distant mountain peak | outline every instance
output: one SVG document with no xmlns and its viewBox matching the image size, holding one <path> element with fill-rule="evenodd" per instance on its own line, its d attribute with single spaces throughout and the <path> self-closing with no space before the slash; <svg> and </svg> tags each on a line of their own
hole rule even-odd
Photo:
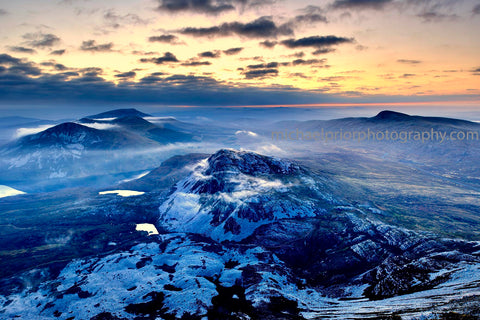
<svg viewBox="0 0 480 320">
<path fill-rule="evenodd" d="M 122 116 L 117 118 L 117 119 L 111 121 L 112 123 L 119 124 L 137 125 L 150 126 L 154 125 L 150 122 L 144 119 L 143 117 L 135 115 L 125 115 L 127 116 Z"/>
<path fill-rule="evenodd" d="M 66 135 L 73 134 L 80 132 L 94 132 L 98 130 L 76 123 L 72 122 L 65 122 L 67 123 L 62 123 L 53 127 L 49 128 L 44 131 L 36 135 L 40 136 L 53 135 L 58 134 L 62 134 Z"/>
<path fill-rule="evenodd" d="M 98 119 L 113 118 L 130 116 L 143 117 L 151 117 L 151 115 L 142 112 L 134 108 L 126 108 L 124 109 L 118 109 L 112 110 L 94 115 L 87 116 L 86 118 L 91 119 Z"/>
<path fill-rule="evenodd" d="M 277 159 L 273 157 L 264 156 L 253 152 L 243 151 L 238 151 L 231 149 L 221 149 L 208 158 L 209 167 L 206 174 L 211 174 L 212 172 L 227 171 L 238 171 L 245 174 L 257 175 L 260 174 L 290 174 L 297 171 L 299 167 L 288 161 Z"/>
<path fill-rule="evenodd" d="M 377 119 L 388 120 L 403 120 L 408 119 L 411 117 L 410 115 L 394 111 L 386 110 L 380 112 L 373 118 Z"/>
</svg>

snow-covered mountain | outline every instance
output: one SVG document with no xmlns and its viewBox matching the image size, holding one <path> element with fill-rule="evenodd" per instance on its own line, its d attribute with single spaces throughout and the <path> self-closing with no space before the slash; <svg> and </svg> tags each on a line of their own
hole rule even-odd
<svg viewBox="0 0 480 320">
<path fill-rule="evenodd" d="M 374 216 L 385 214 L 377 207 L 350 203 L 339 195 L 338 189 L 346 187 L 330 175 L 307 168 L 293 161 L 264 156 L 256 153 L 223 149 L 208 157 L 197 155 L 177 160 L 129 184 L 140 186 L 142 181 L 148 182 L 145 194 L 139 193 L 134 200 L 125 199 L 123 207 L 133 200 L 140 213 L 142 204 L 151 206 L 153 200 L 158 208 L 157 235 L 147 236 L 141 241 L 110 250 L 101 255 L 79 258 L 69 263 L 55 275 L 28 289 L 0 297 L 0 314 L 8 318 L 43 319 L 144 319 L 297 319 L 312 318 L 355 319 L 400 314 L 407 319 L 450 310 L 465 312 L 479 300 L 475 296 L 480 285 L 480 243 L 446 239 L 432 234 L 416 232 L 380 222 Z M 171 179 L 170 193 L 155 191 L 154 179 L 163 190 Z M 184 163 L 176 167 L 172 163 Z"/>
<path fill-rule="evenodd" d="M 314 181 L 304 170 L 294 163 L 247 152 L 238 152 L 230 150 L 221 150 L 212 156 L 200 162 L 187 177 L 178 183 L 172 193 L 160 208 L 159 224 L 172 231 L 201 233 L 218 241 L 227 240 L 241 240 L 249 236 L 261 225 L 286 218 L 307 217 L 318 217 L 337 202 L 326 191 L 326 182 L 321 180 Z"/>
<path fill-rule="evenodd" d="M 1 182 L 8 185 L 35 190 L 34 183 L 48 184 L 47 179 L 80 179 L 101 174 L 112 174 L 133 171 L 129 168 L 135 163 L 135 169 L 140 170 L 158 165 L 157 159 L 158 155 L 151 154 L 168 145 L 191 143 L 195 141 L 192 134 L 160 126 L 145 120 L 142 116 L 150 116 L 133 109 L 120 109 L 93 116 L 99 118 L 85 118 L 75 122 L 68 122 L 57 125 L 35 134 L 25 136 L 4 146 L 0 150 L 1 157 L 0 162 Z"/>
</svg>

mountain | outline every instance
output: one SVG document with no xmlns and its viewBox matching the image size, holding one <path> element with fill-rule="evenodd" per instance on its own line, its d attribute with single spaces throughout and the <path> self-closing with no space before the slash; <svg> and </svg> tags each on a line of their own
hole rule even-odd
<svg viewBox="0 0 480 320">
<path fill-rule="evenodd" d="M 0 296 L 0 313 L 7 318 L 118 319 L 152 318 L 175 319 L 292 319 L 318 318 L 349 319 L 402 316 L 409 318 L 430 316 L 434 312 L 475 312 L 480 284 L 480 243 L 442 237 L 433 234 L 414 231 L 383 223 L 378 218 L 387 213 L 375 205 L 367 205 L 360 199 L 353 203 L 340 195 L 348 193 L 348 183 L 327 172 L 317 171 L 291 160 L 266 156 L 251 152 L 222 149 L 211 155 L 189 155 L 170 159 L 157 169 L 128 185 L 140 187 L 145 180 L 145 193 L 126 198 L 113 195 L 98 195 L 89 200 L 57 204 L 69 207 L 68 214 L 78 219 L 111 222 L 112 226 L 127 225 L 129 220 L 139 224 L 147 215 L 149 223 L 155 222 L 160 235 L 130 237 L 130 242 L 114 243 L 99 230 L 91 230 L 83 248 L 106 248 L 97 254 L 82 256 L 54 268 L 55 272 L 39 268 L 17 275 L 17 280 L 10 279 L 9 283 L 32 283 L 28 288 Z M 79 237 L 80 226 L 74 227 L 73 221 L 66 221 L 66 228 L 72 232 L 66 243 L 75 247 L 87 237 Z M 48 219 L 65 220 L 65 210 L 58 211 L 59 217 L 54 219 L 50 209 Z"/>
<path fill-rule="evenodd" d="M 68 122 L 60 124 L 36 134 L 23 137 L 4 146 L 1 150 L 3 179 L 18 179 L 26 174 L 30 179 L 37 178 L 59 178 L 86 175 L 94 169 L 98 170 L 98 164 L 89 163 L 106 151 L 113 152 L 123 149 L 153 148 L 157 145 L 154 141 L 125 131 L 111 130 L 99 130 L 75 123 Z"/>
<path fill-rule="evenodd" d="M 153 140 L 163 144 L 169 143 L 180 142 L 185 142 L 192 141 L 192 135 L 183 132 L 170 129 L 163 126 L 159 126 L 148 121 L 141 117 L 137 116 L 123 116 L 110 121 L 110 123 L 115 124 L 139 134 Z"/>
<path fill-rule="evenodd" d="M 221 150 L 194 168 L 191 174 L 177 184 L 176 189 L 161 206 L 159 224 L 171 231 L 200 233 L 210 237 L 217 241 L 230 240 L 241 240 L 251 235 L 257 227 L 279 219 L 291 217 L 312 217 L 317 216 L 336 203 L 330 194 L 321 191 L 328 190 L 323 179 L 318 179 L 312 187 L 313 182 L 296 163 L 283 161 L 247 152 L 237 152 L 230 150 Z"/>
<path fill-rule="evenodd" d="M 50 148 L 55 147 L 59 148 L 88 149 L 108 149 L 131 148 L 132 146 L 153 145 L 145 139 L 139 139 L 139 138 L 120 131 L 100 130 L 85 126 L 77 123 L 67 122 L 58 125 L 36 134 L 21 138 L 18 142 L 20 148 Z"/>
<path fill-rule="evenodd" d="M 451 126 L 459 125 L 457 126 L 479 127 L 477 123 L 465 120 L 440 117 L 413 116 L 406 114 L 393 111 L 385 110 L 380 112 L 375 116 L 369 119 L 375 121 L 413 121 L 411 122 L 419 121 L 428 122 L 434 124 L 453 125 Z"/>
<path fill-rule="evenodd" d="M 151 117 L 151 115 L 141 112 L 133 108 L 130 108 L 126 109 L 118 109 L 112 110 L 94 115 L 91 115 L 84 118 L 85 119 L 97 120 L 113 118 L 122 117 L 134 116 L 139 117 Z"/>
<path fill-rule="evenodd" d="M 150 169 L 158 165 L 161 160 L 166 158 L 170 155 L 166 153 L 160 161 L 157 154 L 165 145 L 170 153 L 176 149 L 175 144 L 195 142 L 194 136 L 189 133 L 153 124 L 140 116 L 149 116 L 134 109 L 119 109 L 94 116 L 100 117 L 104 120 L 85 118 L 75 122 L 62 123 L 35 134 L 24 136 L 1 147 L 0 152 L 1 157 L 0 161 L 1 183 L 30 192 L 37 190 L 49 190 L 71 186 L 90 184 L 93 180 L 113 183 L 117 178 L 111 174 L 119 175 L 132 171 Z"/>
<path fill-rule="evenodd" d="M 329 120 L 288 121 L 281 121 L 274 124 L 274 128 L 280 128 L 292 130 L 297 128 L 307 131 L 318 131 L 322 129 L 327 130 L 338 130 L 342 129 L 345 131 L 372 129 L 378 130 L 387 129 L 399 131 L 412 130 L 420 131 L 425 130 L 443 130 L 449 132 L 454 129 L 473 130 L 480 130 L 480 124 L 465 120 L 437 117 L 414 116 L 394 111 L 385 110 L 372 117 L 354 117 Z"/>
<path fill-rule="evenodd" d="M 0 117 L 0 128 L 13 127 L 23 126 L 28 125 L 34 125 L 51 123 L 51 121 L 34 118 L 23 117 L 17 116 L 12 116 L 8 117 Z"/>
<path fill-rule="evenodd" d="M 0 117 L 0 146 L 9 142 L 15 139 L 20 135 L 35 129 L 45 127 L 50 125 L 52 126 L 57 123 L 56 121 L 44 120 L 32 118 L 20 117 Z"/>
<path fill-rule="evenodd" d="M 416 170 L 425 170 L 431 174 L 455 179 L 457 183 L 475 185 L 475 189 L 480 187 L 480 180 L 476 179 L 480 174 L 479 168 L 477 164 L 480 156 L 480 124 L 464 120 L 436 117 L 411 116 L 406 114 L 390 111 L 383 111 L 373 117 L 345 118 L 329 120 L 289 121 L 278 122 L 266 128 L 262 133 L 281 146 L 299 153 L 305 153 L 306 148 L 310 152 L 322 152 L 340 150 L 366 155 L 374 159 L 383 159 L 408 164 Z"/>
</svg>

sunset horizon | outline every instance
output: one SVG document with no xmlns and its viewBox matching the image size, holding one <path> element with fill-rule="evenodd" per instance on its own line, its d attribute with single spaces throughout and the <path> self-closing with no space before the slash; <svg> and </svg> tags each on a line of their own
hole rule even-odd
<svg viewBox="0 0 480 320">
<path fill-rule="evenodd" d="M 384 0 L 340 0 L 311 2 L 230 0 L 222 1 L 156 0 L 101 2 L 66 0 L 47 3 L 41 7 L 27 0 L 0 6 L 0 35 L 2 42 L 0 57 L 0 91 L 3 106 L 9 102 L 23 102 L 41 105 L 47 103 L 99 103 L 103 102 L 154 103 L 165 105 L 190 105 L 209 106 L 291 104 L 393 102 L 467 100 L 480 100 L 480 63 L 478 56 L 480 45 L 475 31 L 480 28 L 480 9 L 476 1 Z"/>
</svg>

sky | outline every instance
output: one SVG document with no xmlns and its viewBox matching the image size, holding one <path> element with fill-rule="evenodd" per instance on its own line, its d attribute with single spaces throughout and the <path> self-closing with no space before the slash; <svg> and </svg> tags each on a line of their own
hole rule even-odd
<svg viewBox="0 0 480 320">
<path fill-rule="evenodd" d="M 139 103 L 174 106 L 213 106 L 322 104 L 452 101 L 452 104 L 480 102 L 480 1 L 476 0 L 213 0 L 59 0 L 51 1 L 17 0 L 0 2 L 0 109 L 13 108 L 17 105 L 28 105 L 121 104 Z"/>
</svg>

